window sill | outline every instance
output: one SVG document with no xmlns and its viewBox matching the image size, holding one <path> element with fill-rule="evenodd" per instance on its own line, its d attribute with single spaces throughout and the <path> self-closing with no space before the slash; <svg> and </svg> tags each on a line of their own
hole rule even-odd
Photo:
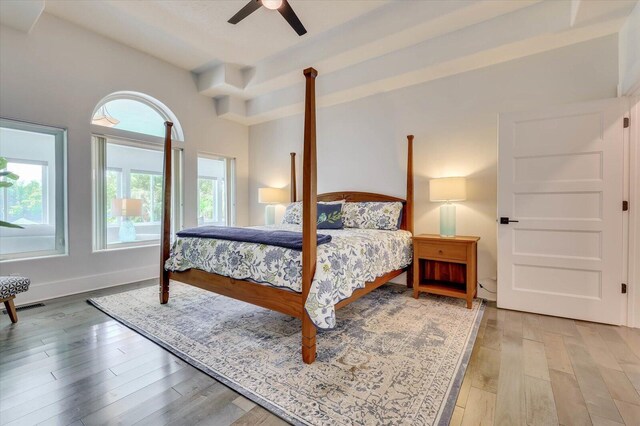
<svg viewBox="0 0 640 426">
<path fill-rule="evenodd" d="M 160 246 L 160 240 L 152 240 L 150 241 L 144 241 L 129 243 L 116 243 L 112 244 L 108 247 L 103 249 L 93 249 L 92 253 L 101 253 L 118 251 L 125 250 L 145 248 L 156 247 Z"/>
<path fill-rule="evenodd" d="M 38 254 L 37 253 L 24 255 L 19 257 L 10 257 L 13 255 L 8 255 L 8 257 L 0 257 L 0 263 L 22 262 L 25 261 L 33 261 L 45 259 L 60 258 L 69 256 L 68 251 L 63 253 Z M 18 256 L 18 254 L 15 255 Z"/>
</svg>

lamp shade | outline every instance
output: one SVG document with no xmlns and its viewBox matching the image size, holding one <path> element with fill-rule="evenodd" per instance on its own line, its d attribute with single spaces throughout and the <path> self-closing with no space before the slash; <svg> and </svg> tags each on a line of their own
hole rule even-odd
<svg viewBox="0 0 640 426">
<path fill-rule="evenodd" d="M 134 217 L 142 215 L 142 199 L 137 199 L 115 198 L 112 202 L 112 215 L 115 217 Z"/>
<path fill-rule="evenodd" d="M 466 179 L 463 177 L 451 177 L 447 178 L 432 179 L 429 183 L 430 189 L 430 201 L 462 201 L 466 199 Z"/>
<path fill-rule="evenodd" d="M 278 204 L 287 203 L 289 199 L 288 193 L 285 190 L 276 188 L 258 188 L 258 202 L 262 204 Z"/>
</svg>

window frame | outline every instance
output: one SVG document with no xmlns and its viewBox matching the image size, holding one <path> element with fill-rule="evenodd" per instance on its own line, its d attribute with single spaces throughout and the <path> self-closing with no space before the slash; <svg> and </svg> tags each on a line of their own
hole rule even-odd
<svg viewBox="0 0 640 426">
<path fill-rule="evenodd" d="M 65 257 L 69 255 L 68 197 L 68 130 L 61 126 L 55 126 L 36 123 L 0 116 L 0 127 L 23 131 L 50 135 L 54 137 L 55 178 L 55 200 L 50 200 L 48 196 L 43 193 L 43 197 L 46 197 L 46 208 L 44 214 L 49 215 L 52 201 L 55 212 L 55 223 L 51 224 L 47 219 L 47 225 L 53 225 L 55 229 L 55 248 L 51 250 L 43 250 L 13 253 L 9 254 L 0 254 L 0 264 L 5 263 L 46 258 Z M 14 160 L 12 161 L 31 164 L 39 164 L 44 162 L 36 161 Z M 49 166 L 48 162 L 45 166 L 46 179 L 47 185 L 52 185 L 46 171 Z M 5 157 L 10 161 L 9 157 Z"/>
<path fill-rule="evenodd" d="M 115 132 L 111 129 L 101 126 L 91 125 L 100 129 L 110 130 L 101 134 L 92 133 L 92 149 L 93 179 L 92 190 L 93 206 L 92 210 L 93 222 L 93 253 L 135 248 L 160 246 L 160 234 L 157 239 L 127 242 L 108 243 L 107 234 L 109 225 L 106 216 L 106 173 L 101 173 L 100 170 L 119 169 L 111 167 L 107 168 L 106 146 L 110 143 L 130 147 L 163 152 L 164 148 L 164 140 L 156 136 L 126 132 L 138 136 L 138 139 L 127 138 L 126 139 L 111 135 L 109 133 L 120 133 L 125 131 Z M 172 160 L 172 192 L 173 204 L 172 209 L 173 215 L 171 223 L 172 230 L 183 229 L 183 191 L 182 162 L 184 143 L 180 141 L 172 142 L 173 155 Z M 141 173 L 162 176 L 162 173 L 133 169 L 129 173 Z M 122 172 L 123 186 L 123 197 L 127 189 L 124 183 L 126 178 L 123 171 L 118 170 Z M 157 224 L 161 222 L 138 222 L 142 224 Z"/>
<path fill-rule="evenodd" d="M 145 149 L 164 150 L 164 138 L 157 136 L 93 124 L 92 120 L 97 111 L 104 105 L 114 100 L 130 100 L 144 104 L 157 112 L 164 121 L 169 121 L 173 123 L 171 133 L 173 154 L 172 159 L 172 206 L 171 235 L 183 228 L 184 187 L 183 164 L 185 139 L 181 124 L 173 112 L 162 102 L 144 93 L 128 91 L 118 91 L 105 96 L 96 106 L 88 118 L 91 132 L 93 183 L 92 184 L 92 221 L 93 239 L 92 244 L 93 252 L 101 252 L 134 248 L 160 246 L 160 240 L 148 240 L 125 243 L 116 243 L 108 244 L 107 237 L 108 220 L 106 218 L 106 189 L 105 174 L 100 171 L 106 171 L 106 147 L 108 143 L 118 143 L 122 145 Z M 123 196 L 129 188 L 123 184 Z M 126 179 L 123 173 L 123 181 Z"/>
<path fill-rule="evenodd" d="M 199 212 L 200 198 L 199 181 L 201 178 L 210 179 L 215 179 L 210 177 L 201 175 L 198 169 L 198 158 L 220 161 L 225 160 L 225 179 L 226 189 L 225 193 L 226 197 L 226 213 L 227 222 L 225 226 L 235 226 L 236 222 L 236 158 L 234 157 L 200 151 L 198 151 L 196 158 L 196 223 L 200 226 L 206 225 L 206 222 L 200 223 L 199 220 L 200 217 Z"/>
</svg>

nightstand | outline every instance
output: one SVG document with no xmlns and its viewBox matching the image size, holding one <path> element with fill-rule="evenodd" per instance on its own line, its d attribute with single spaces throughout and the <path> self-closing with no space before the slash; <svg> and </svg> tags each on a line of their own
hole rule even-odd
<svg viewBox="0 0 640 426">
<path fill-rule="evenodd" d="M 421 292 L 466 299 L 469 310 L 472 306 L 472 301 L 477 291 L 477 243 L 480 237 L 468 236 L 444 237 L 437 235 L 422 234 L 413 237 L 414 258 L 413 265 L 414 271 L 413 286 L 414 298 L 418 299 Z"/>
</svg>

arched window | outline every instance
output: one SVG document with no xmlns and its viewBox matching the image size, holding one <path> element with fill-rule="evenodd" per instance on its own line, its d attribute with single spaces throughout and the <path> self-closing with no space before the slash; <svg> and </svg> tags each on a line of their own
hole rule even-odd
<svg viewBox="0 0 640 426">
<path fill-rule="evenodd" d="M 172 139 L 183 142 L 184 138 L 180 124 L 174 114 L 161 102 L 145 94 L 133 92 L 115 92 L 102 99 L 95 108 L 91 121 L 93 125 L 145 135 L 163 137 L 165 132 L 164 121 L 170 121 L 174 123 Z"/>
<path fill-rule="evenodd" d="M 97 105 L 91 118 L 93 141 L 95 186 L 94 191 L 95 216 L 94 221 L 94 250 L 100 250 L 139 245 L 150 245 L 159 243 L 163 197 L 162 190 L 163 140 L 165 129 L 164 121 L 173 121 L 172 140 L 177 141 L 174 147 L 172 194 L 179 201 L 181 192 L 180 175 L 182 142 L 184 138 L 180 124 L 174 114 L 161 102 L 147 95 L 130 92 L 116 92 L 104 98 Z M 172 225 L 175 230 L 180 228 L 181 212 L 177 210 Z"/>
</svg>

